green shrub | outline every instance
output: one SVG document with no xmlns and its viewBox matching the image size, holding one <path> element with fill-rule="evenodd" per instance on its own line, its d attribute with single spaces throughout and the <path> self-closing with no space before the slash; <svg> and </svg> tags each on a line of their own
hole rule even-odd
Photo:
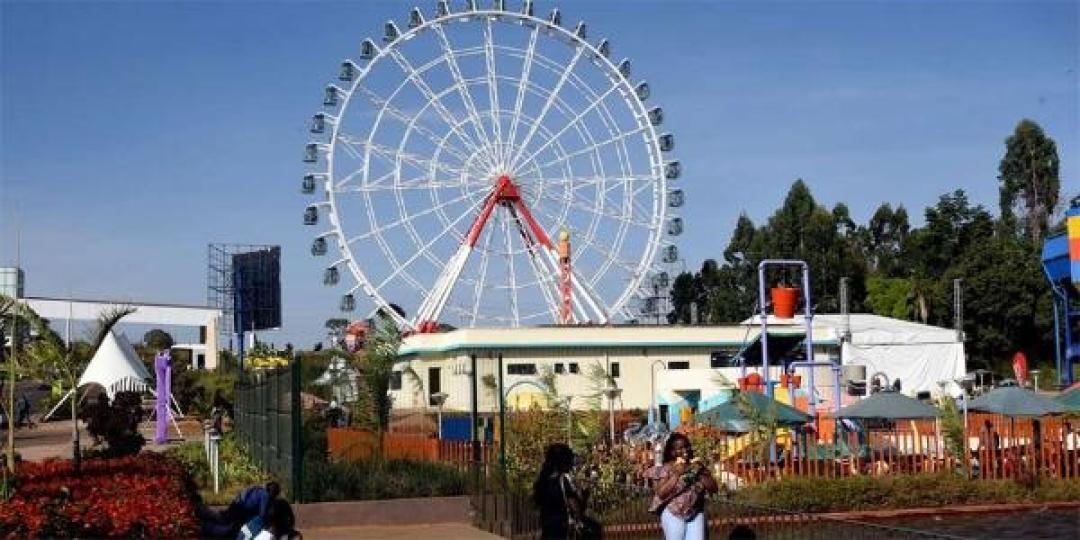
<svg viewBox="0 0 1080 540">
<path fill-rule="evenodd" d="M 969 480 L 955 474 L 943 473 L 939 474 L 901 475 L 880 477 L 812 478 L 792 478 L 769 482 L 739 490 L 735 496 L 738 502 L 805 512 L 829 512 L 960 505 L 1068 501 L 1080 501 L 1080 482 L 1073 480 L 1044 480 L 1033 490 L 1014 481 L 1004 480 Z"/>
<path fill-rule="evenodd" d="M 219 452 L 220 460 L 219 494 L 213 493 L 213 480 L 202 442 L 194 442 L 172 447 L 166 450 L 166 454 L 180 461 L 191 476 L 205 502 L 209 504 L 227 504 L 241 489 L 254 485 L 263 484 L 271 478 L 259 469 L 246 451 L 231 434 L 226 434 L 220 442 Z"/>
<path fill-rule="evenodd" d="M 213 405 L 214 395 L 219 394 L 229 403 L 234 403 L 234 391 L 237 381 L 237 373 L 220 370 L 193 370 L 189 369 L 177 371 L 173 377 L 173 393 L 179 403 L 181 409 L 202 418 L 208 418 Z"/>
<path fill-rule="evenodd" d="M 453 467 L 439 463 L 405 460 L 372 460 L 353 462 L 332 462 L 316 459 L 309 455 L 304 464 L 304 497 L 310 501 L 366 500 L 464 495 L 466 486 L 466 474 Z"/>
</svg>

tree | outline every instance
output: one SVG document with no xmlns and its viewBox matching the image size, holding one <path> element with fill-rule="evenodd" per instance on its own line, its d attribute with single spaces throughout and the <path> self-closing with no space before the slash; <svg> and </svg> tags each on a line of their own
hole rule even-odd
<svg viewBox="0 0 1080 540">
<path fill-rule="evenodd" d="M 1017 210 L 1021 212 L 1020 226 L 1033 245 L 1040 246 L 1049 220 L 1058 203 L 1060 187 L 1059 170 L 1059 160 L 1055 142 L 1045 134 L 1039 124 L 1024 118 L 1018 124 L 1013 133 L 1006 141 L 1006 153 L 999 165 L 999 190 L 1002 221 L 1005 226 L 1014 228 Z"/>
<path fill-rule="evenodd" d="M 111 331 L 122 318 L 136 311 L 133 307 L 125 306 L 109 307 L 100 313 L 90 338 L 89 345 L 78 342 L 65 344 L 58 334 L 50 328 L 47 320 L 40 317 L 27 308 L 29 321 L 33 332 L 38 338 L 26 349 L 30 372 L 42 380 L 50 380 L 60 377 L 73 390 L 70 399 L 71 412 L 73 423 L 73 440 L 78 441 L 77 405 L 79 401 L 77 382 L 80 375 Z M 78 467 L 80 457 L 77 444 L 73 448 L 75 462 Z"/>
<path fill-rule="evenodd" d="M 334 347 L 339 347 L 339 344 L 344 336 L 345 329 L 347 328 L 349 323 L 348 319 L 342 318 L 331 318 L 326 320 L 324 325 L 327 331 L 327 335 Z"/>
<path fill-rule="evenodd" d="M 171 349 L 174 343 L 174 341 L 171 335 L 163 330 L 155 328 L 145 333 L 143 337 L 143 342 L 146 347 L 152 351 L 158 351 Z"/>
<path fill-rule="evenodd" d="M 367 348 L 355 356 L 357 364 L 356 369 L 359 374 L 359 387 L 360 392 L 356 406 L 356 415 L 361 424 L 377 432 L 380 443 L 379 447 L 381 452 L 381 442 L 384 434 L 389 425 L 390 413 L 392 404 L 389 392 L 392 373 L 394 364 L 397 360 L 401 339 L 399 331 L 391 318 L 380 311 L 373 319 L 369 331 Z"/>
</svg>

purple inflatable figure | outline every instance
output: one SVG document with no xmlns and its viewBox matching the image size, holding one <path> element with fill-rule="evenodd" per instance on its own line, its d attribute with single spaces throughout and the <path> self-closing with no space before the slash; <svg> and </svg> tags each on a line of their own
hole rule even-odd
<svg viewBox="0 0 1080 540">
<path fill-rule="evenodd" d="M 157 381 L 156 388 L 156 422 L 155 443 L 164 445 L 168 440 L 168 422 L 171 416 L 169 401 L 171 394 L 171 355 L 169 350 L 162 350 L 155 357 L 155 369 Z"/>
</svg>

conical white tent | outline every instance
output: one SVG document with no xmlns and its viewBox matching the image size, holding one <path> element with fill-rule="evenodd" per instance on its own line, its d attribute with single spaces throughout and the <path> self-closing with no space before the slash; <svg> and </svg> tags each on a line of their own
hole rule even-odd
<svg viewBox="0 0 1080 540">
<path fill-rule="evenodd" d="M 155 393 L 151 376 L 134 348 L 124 335 L 111 330 L 106 336 L 77 382 L 79 388 L 91 383 L 102 385 L 111 401 L 117 393 L 123 391 L 131 391 Z M 179 434 L 179 429 L 175 422 L 175 418 L 183 416 L 175 397 L 170 395 L 170 410 L 174 426 Z M 47 420 L 74 393 L 70 389 L 67 393 L 41 420 Z"/>
<path fill-rule="evenodd" d="M 92 383 L 102 385 L 111 401 L 119 391 L 151 391 L 150 375 L 133 347 L 124 335 L 110 331 L 85 369 L 78 382 L 79 387 Z"/>
</svg>

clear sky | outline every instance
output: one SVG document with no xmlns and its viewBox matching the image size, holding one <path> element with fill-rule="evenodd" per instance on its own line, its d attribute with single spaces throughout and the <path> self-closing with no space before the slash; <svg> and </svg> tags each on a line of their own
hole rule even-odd
<svg viewBox="0 0 1080 540">
<path fill-rule="evenodd" d="M 307 119 L 319 108 L 322 88 L 365 36 L 378 36 L 385 19 L 404 21 L 410 2 L 136 2 L 2 2 L 0 89 L 0 264 L 14 262 L 15 223 L 22 228 L 22 265 L 27 271 L 27 294 L 117 298 L 180 303 L 205 303 L 208 242 L 274 243 L 283 245 L 284 330 L 270 339 L 307 346 L 321 338 L 324 319 L 335 315 L 340 292 L 320 285 L 322 263 L 308 254 L 312 231 L 300 223 L 306 199 L 298 192 Z M 689 268 L 720 253 L 740 211 L 759 222 L 777 207 L 794 178 L 804 177 L 821 204 L 847 203 L 860 223 L 882 202 L 906 205 L 915 218 L 942 193 L 960 188 L 996 212 L 997 166 L 1007 137 L 1020 118 L 1034 118 L 1058 142 L 1064 195 L 1080 192 L 1079 2 L 565 2 L 559 3 L 567 24 L 585 18 L 593 36 L 609 36 L 618 57 L 628 56 L 666 111 L 665 127 L 675 133 L 689 201 L 683 212 L 687 229 L 679 242 Z M 538 12 L 545 13 L 556 3 L 537 1 Z M 415 2 L 430 13 L 434 1 Z"/>
</svg>

